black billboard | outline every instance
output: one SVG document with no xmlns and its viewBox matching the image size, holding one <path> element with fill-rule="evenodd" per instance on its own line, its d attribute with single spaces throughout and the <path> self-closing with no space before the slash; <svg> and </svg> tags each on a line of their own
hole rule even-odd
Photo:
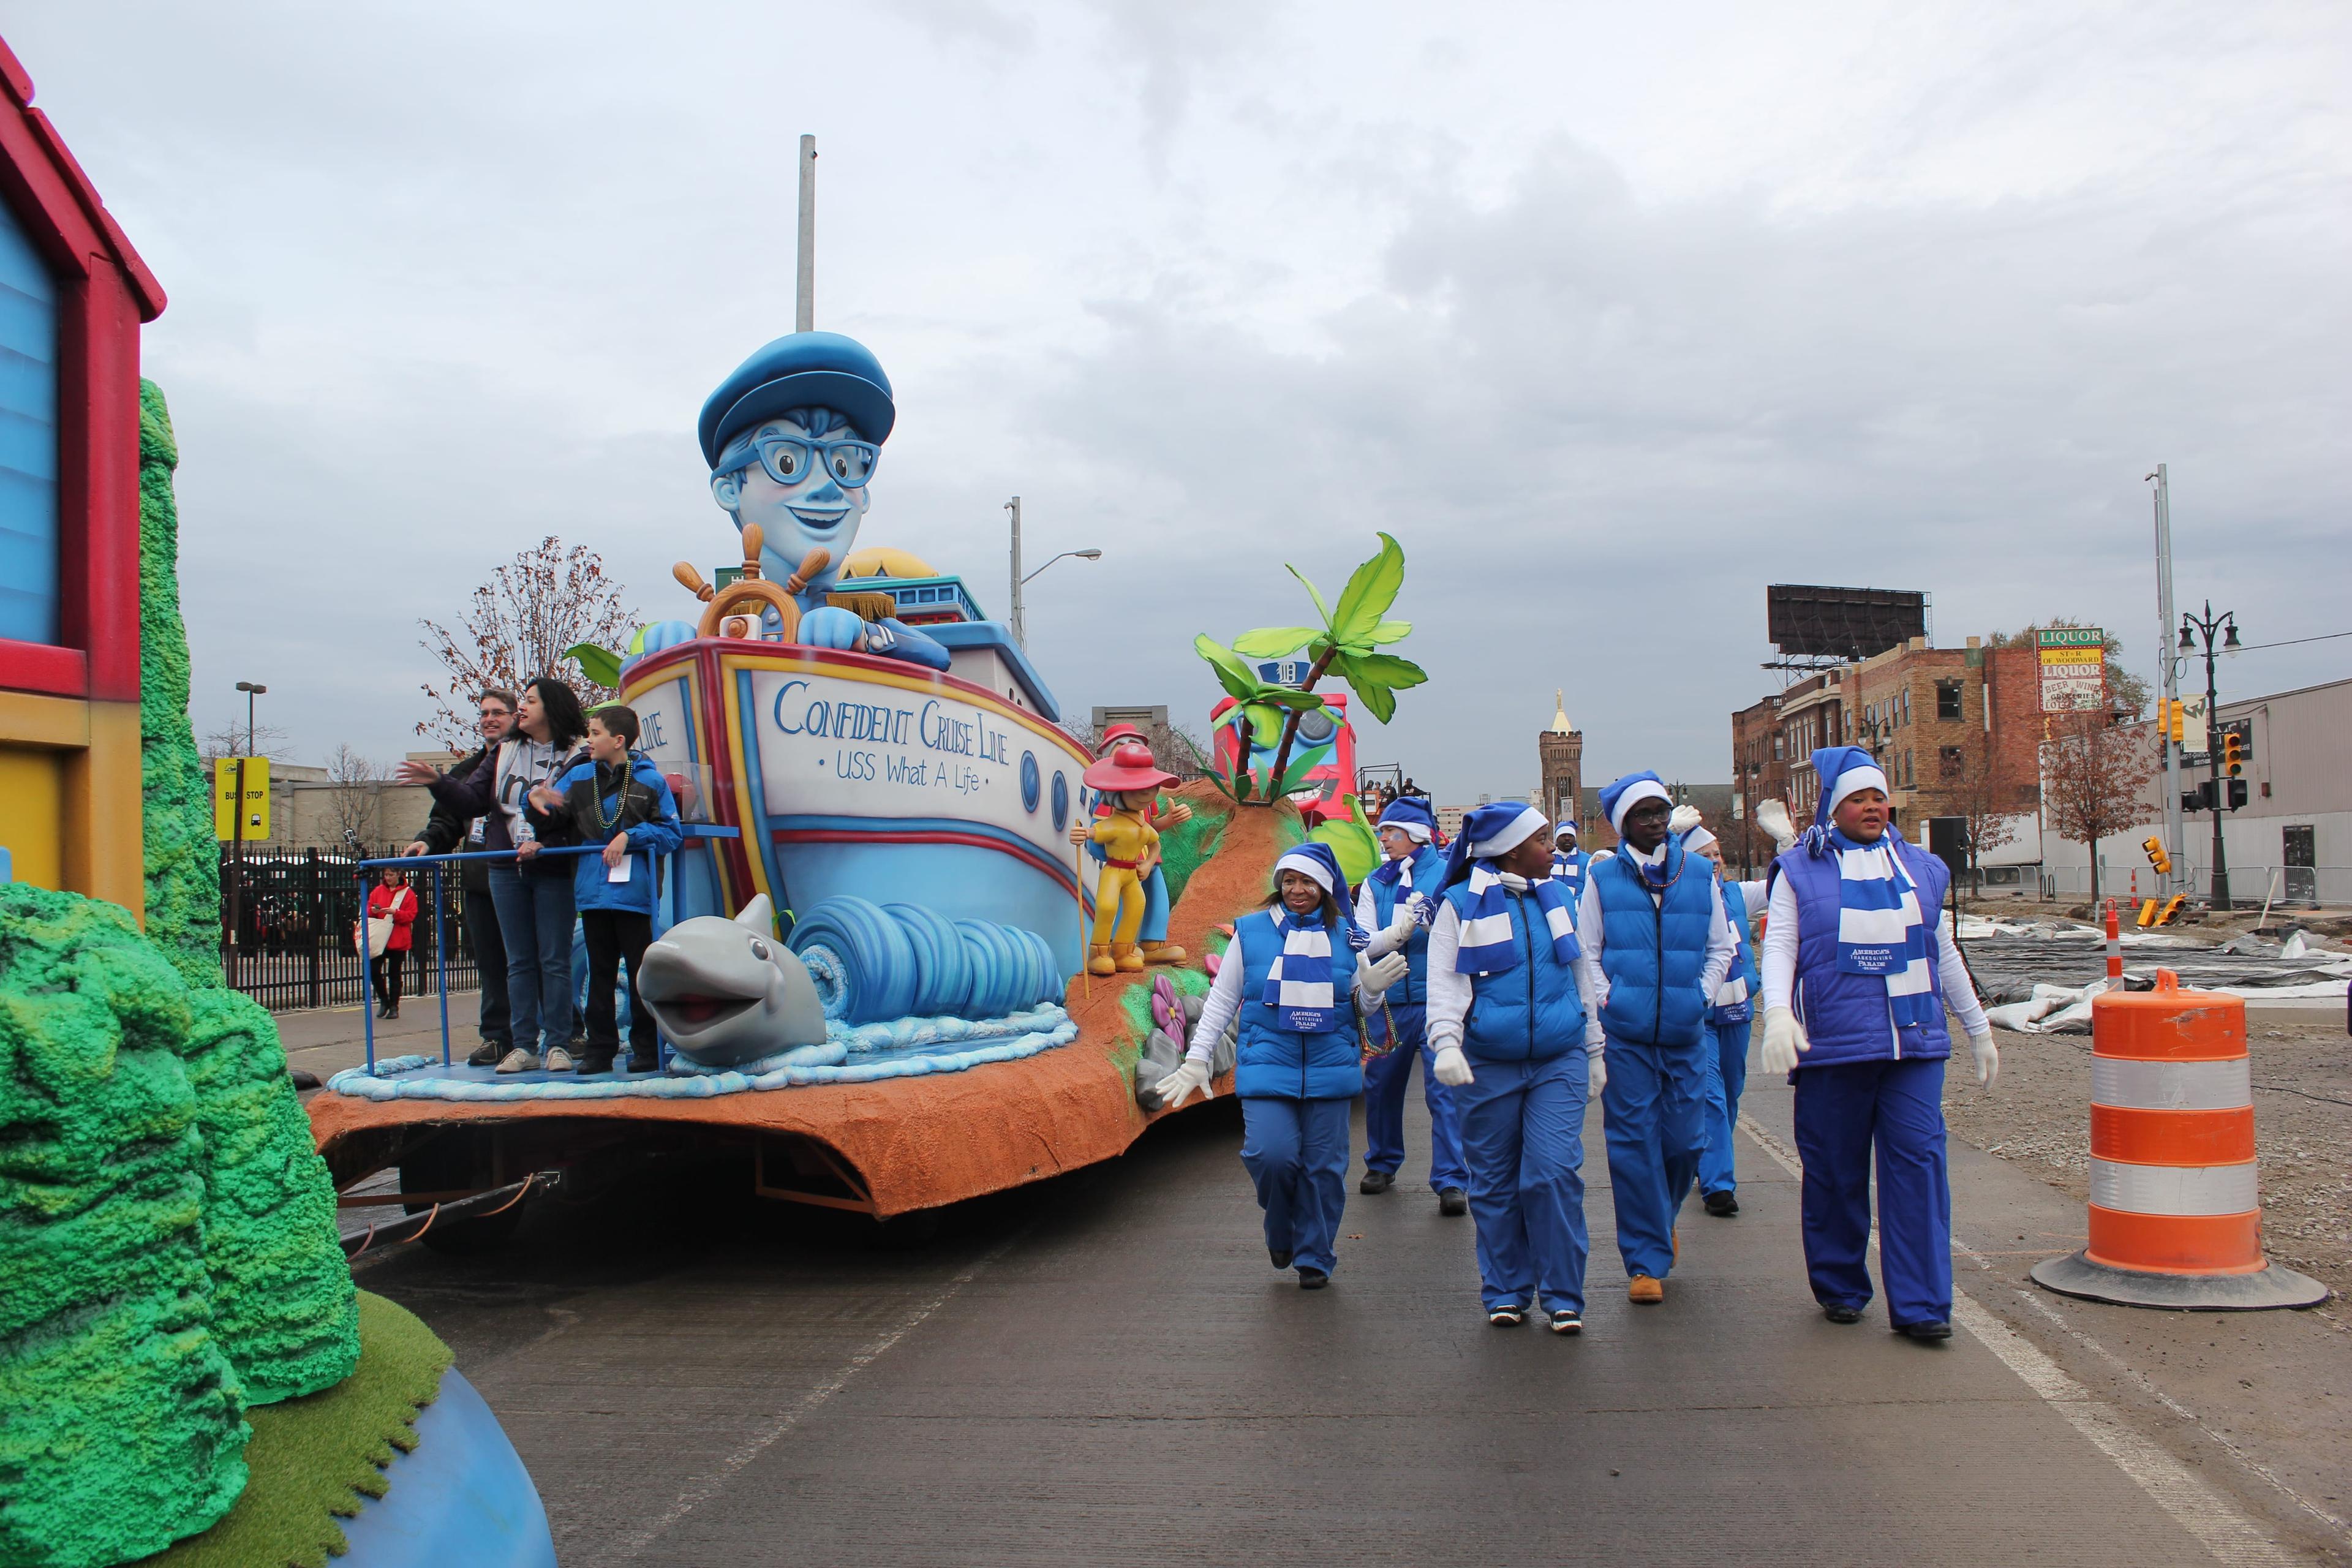
<svg viewBox="0 0 2352 1568">
<path fill-rule="evenodd" d="M 1927 635 L 1927 595 L 1924 592 L 1801 584 L 1768 585 L 1768 638 L 1784 656 L 1859 660 L 1903 645 L 1911 638 Z"/>
</svg>

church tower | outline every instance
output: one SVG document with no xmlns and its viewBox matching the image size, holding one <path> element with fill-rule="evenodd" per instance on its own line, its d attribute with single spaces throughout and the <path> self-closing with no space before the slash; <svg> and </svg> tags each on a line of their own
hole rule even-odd
<svg viewBox="0 0 2352 1568">
<path fill-rule="evenodd" d="M 1582 735 L 1572 727 L 1565 713 L 1563 693 L 1556 689 L 1556 716 L 1538 738 L 1542 793 L 1537 804 L 1554 822 L 1577 820 L 1581 789 Z"/>
</svg>

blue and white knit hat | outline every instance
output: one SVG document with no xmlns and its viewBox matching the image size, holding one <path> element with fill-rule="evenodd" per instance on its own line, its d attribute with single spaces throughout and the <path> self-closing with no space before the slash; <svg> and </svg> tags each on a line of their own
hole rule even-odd
<svg viewBox="0 0 2352 1568">
<path fill-rule="evenodd" d="M 1653 771 L 1646 770 L 1622 776 L 1600 791 L 1600 806 L 1614 829 L 1622 835 L 1625 815 L 1636 805 L 1644 800 L 1656 799 L 1671 803 L 1672 796 L 1658 775 Z"/>
<path fill-rule="evenodd" d="M 1347 884 L 1334 852 L 1327 845 L 1318 842 L 1307 842 L 1288 850 L 1277 861 L 1273 872 L 1277 882 L 1283 870 L 1297 871 L 1316 881 L 1327 894 L 1340 898 Z"/>
<path fill-rule="evenodd" d="M 1376 826 L 1381 828 L 1394 827 L 1405 832 L 1416 845 L 1433 842 L 1435 829 L 1435 819 L 1424 802 L 1413 796 L 1401 796 L 1385 806 Z"/>
<path fill-rule="evenodd" d="M 1890 792 L 1888 777 L 1864 748 L 1850 746 L 1836 746 L 1818 749 L 1811 753 L 1811 761 L 1821 787 L 1814 820 L 1815 826 L 1826 828 L 1839 802 L 1862 789 L 1875 789 L 1884 794 Z"/>
<path fill-rule="evenodd" d="M 1547 820 L 1538 809 L 1523 804 L 1504 802 L 1478 807 L 1466 816 L 1450 851 L 1444 885 L 1449 887 L 1467 877 L 1472 863 L 1508 852 L 1543 827 Z"/>
</svg>

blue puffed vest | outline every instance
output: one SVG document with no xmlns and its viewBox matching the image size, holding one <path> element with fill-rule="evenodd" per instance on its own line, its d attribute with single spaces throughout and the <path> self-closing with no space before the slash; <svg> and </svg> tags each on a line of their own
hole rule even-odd
<svg viewBox="0 0 2352 1568">
<path fill-rule="evenodd" d="M 1420 1005 L 1425 1004 L 1428 932 L 1425 927 L 1416 930 L 1402 951 L 1408 961 L 1407 976 L 1385 994 L 1390 1005 Z M 1417 845 L 1411 860 L 1415 890 L 1433 898 L 1444 874 L 1446 858 L 1430 845 Z M 1377 917 L 1374 932 L 1385 927 L 1393 917 L 1402 889 L 1401 885 L 1375 876 L 1369 883 Z"/>
<path fill-rule="evenodd" d="M 1688 856 L 1679 843 L 1669 841 L 1664 860 L 1667 885 L 1655 903 L 1622 855 L 1614 852 L 1594 858 L 1587 872 L 1603 914 L 1602 969 L 1610 985 L 1601 1020 L 1610 1037 L 1635 1042 L 1684 1047 L 1697 1043 L 1712 1000 L 1700 987 L 1713 910 L 1714 868 L 1705 858 Z"/>
<path fill-rule="evenodd" d="M 1708 1016 L 1709 1025 L 1718 1026 L 1735 1026 L 1751 1021 L 1760 989 L 1760 974 L 1749 934 L 1746 899 L 1738 883 L 1718 871 L 1718 885 L 1737 947 L 1733 965 L 1726 979 L 1733 975 L 1744 976 L 1748 984 L 1748 999 L 1734 1006 L 1710 1005 Z"/>
<path fill-rule="evenodd" d="M 1927 1024 L 1905 1026 L 1898 1038 L 1882 976 L 1841 973 L 1837 954 L 1842 899 L 1838 861 L 1835 855 L 1811 856 L 1801 846 L 1779 856 L 1771 874 L 1787 877 L 1796 896 L 1799 913 L 1799 941 L 1793 1006 L 1811 1046 L 1799 1059 L 1800 1068 L 1880 1060 L 1947 1058 L 1951 1051 L 1941 1000 L 1938 946 L 1932 931 L 1948 885 L 1948 870 L 1941 860 L 1906 842 L 1896 844 L 1904 868 L 1914 883 L 1923 915 L 1931 925 L 1927 952 L 1932 991 L 1939 999 Z"/>
<path fill-rule="evenodd" d="M 1554 879 L 1560 881 L 1571 902 L 1575 903 L 1580 897 L 1591 858 L 1588 852 L 1580 848 L 1563 854 L 1554 851 Z"/>
<path fill-rule="evenodd" d="M 1241 1098 L 1309 1100 L 1349 1099 L 1362 1092 L 1361 1044 L 1352 1016 L 1352 988 L 1358 956 L 1340 930 L 1333 930 L 1329 963 L 1335 1000 L 1342 1014 L 1339 1027 L 1314 1035 L 1277 1027 L 1276 1009 L 1262 1001 L 1267 975 L 1284 943 L 1272 912 L 1263 910 L 1244 916 L 1235 923 L 1235 944 L 1244 968 L 1243 998 L 1240 1005 L 1235 1092 Z"/>
<path fill-rule="evenodd" d="M 1507 906 L 1520 962 L 1510 970 L 1472 976 L 1473 998 L 1464 1024 L 1463 1051 L 1468 1058 L 1486 1061 L 1540 1061 L 1584 1048 L 1585 1012 L 1571 966 L 1558 961 L 1549 932 L 1531 926 L 1528 914 L 1542 908 L 1531 896 L 1505 889 Z M 1444 895 L 1460 921 L 1468 919 L 1471 897 L 1465 881 L 1448 889 Z"/>
</svg>

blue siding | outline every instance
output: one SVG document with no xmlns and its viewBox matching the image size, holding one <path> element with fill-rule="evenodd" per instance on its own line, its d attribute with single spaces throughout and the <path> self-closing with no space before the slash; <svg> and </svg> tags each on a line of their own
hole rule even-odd
<svg viewBox="0 0 2352 1568">
<path fill-rule="evenodd" d="M 57 308 L 55 285 L 13 212 L 0 201 L 0 637 L 54 644 L 58 637 L 59 539 L 58 498 L 57 371 Z"/>
</svg>

